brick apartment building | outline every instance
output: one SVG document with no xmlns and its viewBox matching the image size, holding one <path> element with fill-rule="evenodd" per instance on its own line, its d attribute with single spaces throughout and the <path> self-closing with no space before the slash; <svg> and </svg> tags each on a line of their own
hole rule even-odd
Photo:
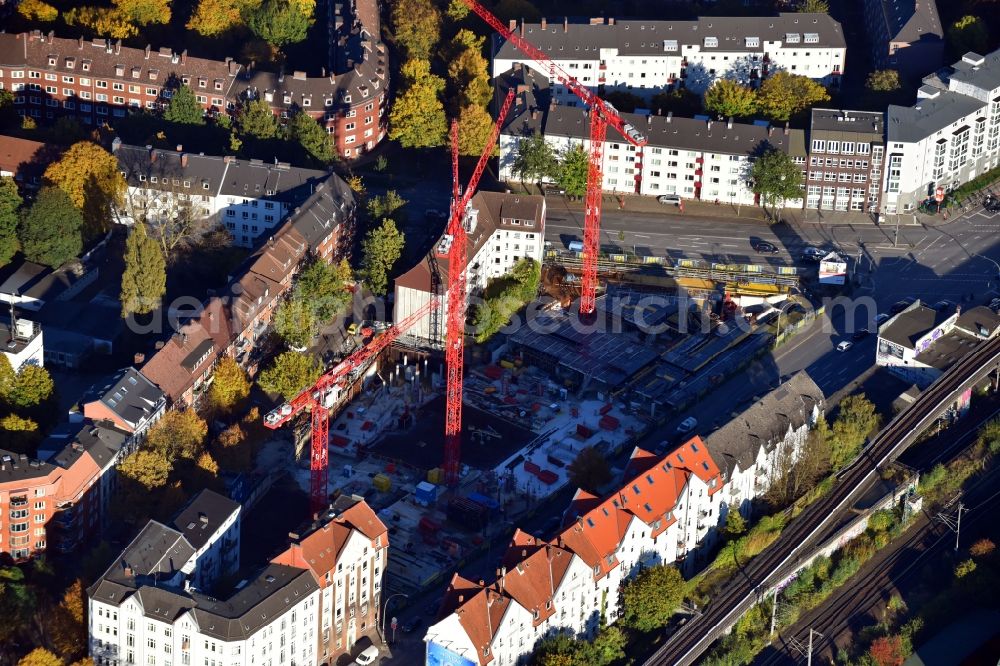
<svg viewBox="0 0 1000 666">
<path fill-rule="evenodd" d="M 245 99 L 265 98 L 274 113 L 284 119 L 299 109 L 318 119 L 333 136 L 336 152 L 343 158 L 353 158 L 372 148 L 386 135 L 386 91 L 389 83 L 386 48 L 381 41 L 378 0 L 358 0 L 353 3 L 329 3 L 330 52 L 321 76 L 300 71 L 289 75 L 244 67 L 233 59 L 216 60 L 201 58 L 168 48 L 133 48 L 105 39 L 86 40 L 57 37 L 54 32 L 0 33 L 0 88 L 13 92 L 18 113 L 45 123 L 63 115 L 75 116 L 86 126 L 97 126 L 123 117 L 131 110 L 156 110 L 164 107 L 180 84 L 189 86 L 208 114 L 234 113 Z"/>
<path fill-rule="evenodd" d="M 806 195 L 806 208 L 845 211 L 866 211 L 874 213 L 880 212 L 885 148 L 884 113 L 827 109 L 813 109 L 811 116 L 808 171 L 805 179 Z"/>
</svg>

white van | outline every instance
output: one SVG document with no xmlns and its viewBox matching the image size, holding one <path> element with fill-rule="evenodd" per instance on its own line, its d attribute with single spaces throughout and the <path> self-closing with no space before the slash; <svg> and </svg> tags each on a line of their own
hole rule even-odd
<svg viewBox="0 0 1000 666">
<path fill-rule="evenodd" d="M 568 250 L 575 252 L 582 252 L 584 248 L 583 241 L 577 240 L 569 242 L 568 246 Z"/>
<path fill-rule="evenodd" d="M 354 662 L 355 665 L 360 666 L 369 666 L 375 663 L 379 655 L 379 649 L 373 645 L 367 648 L 358 655 Z"/>
<path fill-rule="evenodd" d="M 673 205 L 679 205 L 681 201 L 681 197 L 679 195 L 671 194 L 665 194 L 657 197 L 657 201 L 662 204 Z"/>
</svg>

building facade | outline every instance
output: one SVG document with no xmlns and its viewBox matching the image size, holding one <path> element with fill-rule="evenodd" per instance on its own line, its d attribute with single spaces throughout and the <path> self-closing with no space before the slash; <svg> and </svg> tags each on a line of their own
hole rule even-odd
<svg viewBox="0 0 1000 666">
<path fill-rule="evenodd" d="M 83 416 L 96 421 L 108 420 L 114 423 L 116 427 L 131 434 L 135 438 L 142 438 L 145 432 L 157 421 L 161 418 L 166 408 L 166 397 L 158 387 L 140 372 L 128 366 L 109 378 L 107 382 L 97 384 L 91 388 L 81 401 Z"/>
<path fill-rule="evenodd" d="M 546 205 L 544 197 L 535 195 L 519 195 L 490 192 L 478 192 L 472 197 L 466 217 L 466 229 L 468 234 L 466 285 L 470 293 L 482 292 L 490 280 L 505 276 L 521 259 L 530 259 L 540 264 L 543 258 Z M 428 303 L 435 294 L 445 294 L 447 290 L 448 271 L 447 256 L 452 236 L 445 235 L 439 241 L 432 253 L 395 280 L 394 320 L 399 321 Z M 440 344 L 444 340 L 446 315 L 446 299 L 442 298 L 437 311 L 428 315 L 408 330 L 408 336 Z"/>
<path fill-rule="evenodd" d="M 913 211 L 935 194 L 937 187 L 949 191 L 1000 164 L 1000 50 L 985 56 L 969 52 L 951 66 L 924 78 L 917 100 L 912 107 L 889 105 L 887 113 L 887 146 L 884 209 L 886 213 L 904 213 Z"/>
<path fill-rule="evenodd" d="M 888 0 L 863 0 L 864 25 L 871 48 L 874 67 L 880 69 L 896 69 L 905 79 L 916 79 L 929 71 L 933 71 L 941 65 L 944 52 L 944 35 L 935 0 L 914 0 L 910 2 L 896 2 Z"/>
<path fill-rule="evenodd" d="M 643 21 L 607 19 L 591 19 L 588 25 L 570 22 L 529 24 L 511 22 L 511 28 L 540 49 L 568 73 L 595 92 L 626 91 L 646 98 L 682 86 L 700 95 L 718 78 L 734 79 L 748 85 L 756 85 L 770 74 L 782 70 L 806 76 L 829 86 L 838 86 L 844 70 L 846 46 L 840 25 L 826 14 L 782 13 L 771 17 L 711 17 L 688 21 Z M 493 74 L 496 78 L 518 63 L 534 69 L 546 79 L 552 75 L 507 42 L 494 45 Z M 583 104 L 551 76 L 554 98 L 561 104 L 575 106 Z"/>
<path fill-rule="evenodd" d="M 881 209 L 881 195 L 884 170 L 884 114 L 871 112 L 827 109 L 812 109 L 809 135 L 809 168 L 805 179 L 806 195 L 806 208 L 843 211 L 863 211 L 878 213 Z"/>
</svg>

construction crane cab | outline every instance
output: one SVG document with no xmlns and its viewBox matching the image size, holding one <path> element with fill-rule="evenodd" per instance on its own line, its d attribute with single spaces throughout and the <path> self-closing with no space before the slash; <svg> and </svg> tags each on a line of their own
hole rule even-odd
<svg viewBox="0 0 1000 666">
<path fill-rule="evenodd" d="M 637 145 L 645 145 L 647 142 L 646 138 L 642 133 L 637 130 L 635 126 L 629 123 L 625 123 L 623 127 L 628 139 L 633 143 Z"/>
</svg>

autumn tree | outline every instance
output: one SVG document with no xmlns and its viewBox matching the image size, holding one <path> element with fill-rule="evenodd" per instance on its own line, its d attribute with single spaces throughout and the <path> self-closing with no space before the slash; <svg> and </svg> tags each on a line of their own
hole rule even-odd
<svg viewBox="0 0 1000 666">
<path fill-rule="evenodd" d="M 265 0 L 257 8 L 248 10 L 243 13 L 245 23 L 256 35 L 274 47 L 279 48 L 291 43 L 302 42 L 306 37 L 309 29 L 314 21 L 314 17 L 311 12 L 307 11 L 298 3 L 288 0 Z"/>
<path fill-rule="evenodd" d="M 197 5 L 186 27 L 206 37 L 214 37 L 242 24 L 241 12 L 254 10 L 260 6 L 262 0 L 198 0 Z"/>
<path fill-rule="evenodd" d="M 23 657 L 17 662 L 17 666 L 64 666 L 63 660 L 45 648 L 37 647 Z"/>
<path fill-rule="evenodd" d="M 392 5 L 391 22 L 397 44 L 402 47 L 408 59 L 429 59 L 435 46 L 439 40 L 442 20 L 440 12 L 432 0 L 398 0 Z"/>
<path fill-rule="evenodd" d="M 65 192 L 77 208 L 81 210 L 88 233 L 94 235 L 106 231 L 110 228 L 113 210 L 122 204 L 126 187 L 117 159 L 102 147 L 90 141 L 82 141 L 73 145 L 61 158 L 46 169 L 45 178 Z"/>
<path fill-rule="evenodd" d="M 204 109 L 189 86 L 182 85 L 175 90 L 163 115 L 164 119 L 170 122 L 192 125 L 205 125 Z"/>
<path fill-rule="evenodd" d="M 51 22 L 57 19 L 59 14 L 57 9 L 53 6 L 41 0 L 22 0 L 17 6 L 17 10 L 20 15 L 30 20 L 46 22 Z"/>
<path fill-rule="evenodd" d="M 388 287 L 388 276 L 393 266 L 400 257 L 405 244 L 404 234 L 398 230 L 394 221 L 390 219 L 384 219 L 379 227 L 370 230 L 362 244 L 362 272 L 366 284 L 371 292 L 376 295 L 385 295 Z"/>
<path fill-rule="evenodd" d="M 873 403 L 863 394 L 856 394 L 845 397 L 840 403 L 838 415 L 832 426 L 830 436 L 830 461 L 833 468 L 838 470 L 855 458 L 869 436 L 879 427 L 880 419 Z"/>
<path fill-rule="evenodd" d="M 76 579 L 65 591 L 58 605 L 45 615 L 44 624 L 52 645 L 60 656 L 68 661 L 82 653 L 86 650 L 87 642 L 87 628 L 85 622 L 86 595 L 81 579 Z"/>
<path fill-rule="evenodd" d="M 902 649 L 902 642 L 900 636 L 882 636 L 875 639 L 871 644 L 868 651 L 868 655 L 872 662 L 878 666 L 901 666 L 906 658 Z"/>
<path fill-rule="evenodd" d="M 169 23 L 171 18 L 171 0 L 112 0 L 115 8 L 121 15 L 136 26 L 146 26 L 152 24 L 159 24 L 164 25 Z"/>
<path fill-rule="evenodd" d="M 118 467 L 118 471 L 123 477 L 136 483 L 146 491 L 149 491 L 164 487 L 166 485 L 173 467 L 172 462 L 163 451 L 151 449 L 141 449 L 122 460 Z"/>
<path fill-rule="evenodd" d="M 299 111 L 289 120 L 286 130 L 289 139 L 299 144 L 312 158 L 321 163 L 326 164 L 334 160 L 334 151 L 332 137 L 315 119 L 303 111 Z"/>
<path fill-rule="evenodd" d="M 21 217 L 17 233 L 22 251 L 28 260 L 56 268 L 76 257 L 82 251 L 83 243 L 81 233 L 84 218 L 65 192 L 55 187 L 43 187 L 32 205 L 23 211 Z"/>
<path fill-rule="evenodd" d="M 147 443 L 150 448 L 161 452 L 168 456 L 171 461 L 178 458 L 196 459 L 203 449 L 208 430 L 206 422 L 192 409 L 176 410 L 169 411 L 156 423 L 148 430 Z"/>
<path fill-rule="evenodd" d="M 679 607 L 684 595 L 685 583 L 680 573 L 673 565 L 659 565 L 645 568 L 635 577 L 626 584 L 622 593 L 622 603 L 624 608 L 623 619 L 625 625 L 642 632 L 648 632 L 665 626 Z"/>
<path fill-rule="evenodd" d="M 802 0 L 796 10 L 801 13 L 829 13 L 829 4 L 827 0 Z"/>
<path fill-rule="evenodd" d="M 494 121 L 488 111 L 482 105 L 470 104 L 461 108 L 458 119 L 459 127 L 458 142 L 460 155 L 477 156 L 481 155 L 491 137 Z M 495 145 L 491 154 L 498 155 L 498 149 Z"/>
<path fill-rule="evenodd" d="M 31 364 L 26 364 L 17 371 L 10 389 L 4 392 L 0 397 L 11 407 L 16 410 L 23 410 L 37 407 L 53 397 L 55 386 L 48 370 L 43 367 Z"/>
<path fill-rule="evenodd" d="M 729 79 L 717 79 L 705 93 L 704 100 L 705 110 L 727 117 L 744 118 L 755 114 L 757 106 L 757 96 L 754 90 Z"/>
<path fill-rule="evenodd" d="M 278 122 L 267 103 L 262 99 L 255 99 L 244 102 L 237 115 L 236 122 L 237 130 L 241 136 L 262 139 L 271 139 L 279 136 L 280 128 Z"/>
<path fill-rule="evenodd" d="M 0 267 L 8 264 L 18 249 L 17 230 L 19 217 L 17 212 L 23 202 L 16 183 L 12 177 L 2 176 L 0 180 Z"/>
<path fill-rule="evenodd" d="M 297 352 L 289 351 L 278 355 L 267 369 L 262 371 L 257 382 L 264 391 L 281 395 L 285 400 L 289 400 L 317 380 L 322 372 L 322 365 L 316 358 Z"/>
<path fill-rule="evenodd" d="M 954 22 L 947 31 L 947 37 L 951 48 L 956 57 L 971 51 L 984 55 L 988 50 L 989 38 L 988 30 L 984 21 L 981 17 L 966 14 Z"/>
<path fill-rule="evenodd" d="M 246 471 L 252 469 L 253 465 L 254 452 L 252 442 L 248 441 L 246 433 L 240 424 L 232 424 L 220 433 L 212 448 L 216 459 L 224 469 L 239 471 Z"/>
<path fill-rule="evenodd" d="M 410 59 L 402 65 L 402 80 L 403 90 L 394 103 L 389 119 L 389 138 L 399 141 L 404 148 L 419 148 L 440 146 L 444 143 L 447 132 L 447 123 L 444 107 L 439 98 L 444 88 L 444 80 L 430 73 L 430 61 L 418 59 Z"/>
<path fill-rule="evenodd" d="M 448 62 L 448 75 L 454 95 L 456 109 L 473 105 L 485 108 L 489 103 L 493 93 L 489 71 L 489 64 L 482 54 L 484 39 L 467 30 L 462 29 L 452 41 L 449 49 L 451 53 Z"/>
<path fill-rule="evenodd" d="M 993 541 L 987 538 L 982 538 L 973 543 L 969 550 L 971 556 L 978 559 L 987 558 L 994 553 L 996 546 Z"/>
<path fill-rule="evenodd" d="M 126 243 L 124 271 L 122 277 L 120 296 L 122 317 L 126 318 L 132 314 L 146 314 L 157 309 L 166 290 L 166 268 L 164 256 L 155 240 L 148 237 L 145 225 L 140 222 L 133 226 Z"/>
<path fill-rule="evenodd" d="M 873 92 L 892 92 L 901 88 L 901 83 L 899 73 L 896 69 L 883 69 L 870 72 L 867 77 L 866 82 L 866 87 Z"/>
<path fill-rule="evenodd" d="M 250 383 L 243 368 L 230 356 L 224 356 L 215 367 L 211 386 L 208 395 L 210 403 L 214 409 L 226 412 L 230 411 L 249 397 L 250 389 Z"/>
<path fill-rule="evenodd" d="M 559 161 L 556 174 L 556 181 L 560 189 L 564 191 L 567 196 L 574 197 L 580 197 L 585 194 L 589 169 L 589 156 L 580 143 L 563 152 Z"/>
<path fill-rule="evenodd" d="M 101 37 L 113 39 L 128 39 L 138 35 L 138 28 L 129 21 L 128 17 L 113 8 L 88 6 L 74 7 L 63 13 L 62 18 L 68 25 L 88 28 Z"/>
<path fill-rule="evenodd" d="M 589 446 L 582 449 L 566 470 L 571 484 L 588 492 L 596 493 L 611 480 L 611 473 L 610 466 L 606 458 L 595 447 Z"/>
<path fill-rule="evenodd" d="M 818 103 L 829 101 L 830 97 L 825 88 L 808 77 L 794 74 L 784 71 L 779 71 L 766 79 L 759 89 L 757 96 L 758 110 L 769 118 L 778 121 L 787 121 L 794 115 Z"/>
<path fill-rule="evenodd" d="M 20 453 L 32 453 L 37 447 L 42 438 L 42 433 L 37 422 L 30 418 L 21 416 L 15 413 L 9 413 L 0 418 L 0 441 L 4 441 L 4 448 Z"/>
<path fill-rule="evenodd" d="M 769 148 L 766 152 L 756 158 L 752 165 L 749 176 L 752 191 L 760 197 L 760 202 L 766 212 L 769 206 L 773 210 L 779 207 L 783 207 L 786 201 L 801 198 L 803 191 L 801 170 L 789 155 L 773 148 Z"/>
</svg>

